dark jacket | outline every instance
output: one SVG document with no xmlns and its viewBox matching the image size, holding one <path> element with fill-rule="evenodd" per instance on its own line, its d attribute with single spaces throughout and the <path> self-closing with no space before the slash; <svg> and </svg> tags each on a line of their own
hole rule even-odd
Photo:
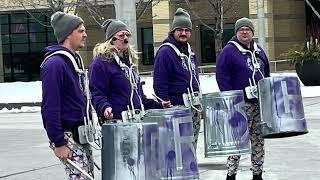
<svg viewBox="0 0 320 180">
<path fill-rule="evenodd" d="M 73 129 L 80 125 L 83 125 L 83 118 L 85 115 L 85 111 L 86 99 L 79 82 L 79 77 L 74 68 L 70 60 L 65 55 L 54 55 L 47 59 L 47 61 L 42 65 L 40 77 L 42 84 L 42 106 L 41 110 L 44 127 L 51 142 L 57 147 L 61 146 L 66 144 L 64 137 L 64 131 Z M 71 53 L 67 48 L 57 45 L 47 47 L 45 57 L 56 51 L 61 50 L 67 51 Z"/>
<path fill-rule="evenodd" d="M 89 84 L 90 90 L 92 97 L 92 102 L 95 109 L 99 117 L 104 118 L 104 112 L 107 107 L 111 107 L 112 109 L 114 119 L 121 119 L 121 112 L 127 110 L 127 106 L 130 105 L 131 86 L 129 81 L 126 76 L 125 72 L 121 69 L 119 64 L 114 59 L 108 63 L 105 58 L 101 56 L 96 56 L 92 61 L 89 68 Z M 138 93 L 142 100 L 145 109 L 162 109 L 162 104 L 157 102 L 152 99 L 147 99 L 143 92 L 142 86 L 138 75 L 135 71 L 135 77 L 137 80 L 138 89 Z M 133 99 L 134 109 L 140 109 L 140 102 L 137 93 L 134 93 Z M 120 60 L 127 65 L 130 66 L 128 62 L 128 57 Z"/>
<path fill-rule="evenodd" d="M 155 94 L 164 100 L 170 100 L 172 105 L 184 105 L 182 95 L 184 93 L 188 93 L 187 88 L 190 88 L 190 73 L 187 68 L 187 63 L 180 58 L 173 49 L 169 46 L 164 46 L 159 49 L 155 58 L 153 81 L 153 85 Z M 181 44 L 176 41 L 171 33 L 163 42 L 164 43 L 168 42 L 174 45 L 184 54 L 189 55 L 187 48 L 187 44 Z M 195 73 L 196 78 L 193 77 L 192 87 L 194 91 L 199 91 L 199 87 L 196 81 L 197 79 L 199 83 L 198 63 L 196 57 L 192 55 L 191 62 L 192 60 L 192 65 L 195 70 L 193 73 Z"/>
<path fill-rule="evenodd" d="M 217 61 L 216 68 L 216 78 L 218 86 L 221 91 L 235 90 L 244 90 L 249 84 L 249 78 L 252 79 L 253 69 L 251 61 L 251 53 L 242 54 L 234 44 L 228 42 L 228 44 L 224 47 L 219 56 Z M 260 69 L 265 77 L 270 77 L 270 72 L 268 59 L 263 49 L 258 46 L 261 51 L 255 54 L 260 65 Z M 251 45 L 250 49 L 244 45 L 240 43 L 238 39 L 234 36 L 231 40 L 239 43 L 244 49 L 249 50 L 253 53 L 253 41 L 250 43 Z M 255 82 L 257 83 L 262 77 L 260 73 L 256 71 L 255 76 Z M 257 102 L 257 99 L 248 100 L 245 96 L 247 102 Z"/>
</svg>

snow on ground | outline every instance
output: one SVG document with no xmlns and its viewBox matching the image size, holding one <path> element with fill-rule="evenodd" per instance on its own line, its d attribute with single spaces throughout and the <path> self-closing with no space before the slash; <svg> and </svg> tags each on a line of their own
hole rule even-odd
<svg viewBox="0 0 320 180">
<path fill-rule="evenodd" d="M 0 83 L 0 103 L 26 103 L 30 102 L 32 103 L 37 102 L 41 102 L 42 99 L 41 84 L 40 80 L 35 82 L 22 82 L 4 83 Z M 212 75 L 200 75 L 200 81 L 201 87 L 203 94 L 215 92 L 219 92 L 219 90 L 215 79 L 215 75 L 211 74 Z M 301 91 L 303 97 L 313 97 L 320 96 L 320 86 L 304 86 L 301 82 Z M 145 85 L 143 86 L 145 95 L 149 98 L 153 98 L 152 94 L 154 93 L 153 88 L 153 81 L 151 76 L 142 76 L 142 81 L 145 81 Z M 0 111 L 0 113 L 5 113 L 12 112 L 10 113 L 27 112 L 31 112 L 38 111 L 41 109 L 38 107 L 23 107 L 20 109 L 13 109 L 9 110 L 5 108 Z M 272 74 L 272 76 L 297 76 L 296 73 L 275 73 L 277 74 Z"/>
</svg>

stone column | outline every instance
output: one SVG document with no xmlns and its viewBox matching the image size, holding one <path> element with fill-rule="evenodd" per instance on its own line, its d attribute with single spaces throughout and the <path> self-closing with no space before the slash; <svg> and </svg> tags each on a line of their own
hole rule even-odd
<svg viewBox="0 0 320 180">
<path fill-rule="evenodd" d="M 306 32 L 306 28 L 305 21 L 306 23 L 304 0 L 297 1 L 287 0 L 277 0 L 276 5 L 274 5 L 273 1 L 264 0 L 265 22 L 265 50 L 270 60 L 279 60 L 285 58 L 280 55 L 284 53 L 295 44 L 300 44 L 305 41 Z M 249 0 L 249 16 L 253 20 L 255 28 L 258 28 L 257 23 L 257 0 Z M 277 70 L 284 68 L 286 69 L 290 68 L 289 63 L 277 63 Z M 275 63 L 270 63 L 272 72 L 275 70 Z M 258 37 L 258 30 L 256 30 L 254 38 Z"/>
<path fill-rule="evenodd" d="M 265 43 L 265 47 L 264 49 L 267 55 L 270 60 L 274 60 L 275 58 L 274 36 L 274 24 L 273 5 L 273 1 L 264 0 L 264 5 L 264 27 L 265 27 L 264 31 Z M 257 13 L 258 7 L 257 0 L 249 0 L 249 18 L 253 21 L 255 29 L 254 38 L 256 42 L 258 42 L 259 30 Z"/>
</svg>

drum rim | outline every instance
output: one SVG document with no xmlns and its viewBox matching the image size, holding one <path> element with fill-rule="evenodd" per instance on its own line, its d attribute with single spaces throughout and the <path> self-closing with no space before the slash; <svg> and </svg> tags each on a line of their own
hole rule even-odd
<svg viewBox="0 0 320 180">
<path fill-rule="evenodd" d="M 232 96 L 237 95 L 242 95 L 243 97 L 243 90 L 231 90 L 229 91 L 225 91 L 215 92 L 211 93 L 203 94 L 203 98 L 207 98 L 220 97 Z"/>
</svg>

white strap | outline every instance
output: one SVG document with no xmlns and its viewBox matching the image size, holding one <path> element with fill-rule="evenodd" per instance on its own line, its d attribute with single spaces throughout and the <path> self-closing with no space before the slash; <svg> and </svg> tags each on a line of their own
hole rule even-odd
<svg viewBox="0 0 320 180">
<path fill-rule="evenodd" d="M 235 41 L 228 41 L 231 43 L 235 45 L 240 52 L 244 54 L 250 51 L 245 49 L 237 42 Z M 254 48 L 254 52 L 260 52 L 261 51 L 258 47 L 256 43 L 254 42 L 253 46 Z"/>
<path fill-rule="evenodd" d="M 164 46 L 170 46 L 176 53 L 179 57 L 186 56 L 185 54 L 181 53 L 179 49 L 174 45 L 172 43 L 166 42 L 167 43 L 163 43 L 159 48 L 159 49 Z M 193 55 L 195 54 L 191 51 L 191 47 L 189 43 L 187 43 L 188 47 L 188 51 L 189 55 Z"/>
<path fill-rule="evenodd" d="M 73 55 L 70 53 L 64 50 L 61 50 L 57 51 L 53 53 L 46 57 L 42 63 L 41 63 L 40 67 L 42 68 L 44 64 L 47 60 L 48 59 L 53 56 L 56 55 L 63 55 L 68 57 L 68 58 L 71 62 L 75 70 L 78 74 L 82 74 L 83 73 L 83 69 L 80 69 Z M 82 65 L 83 67 L 83 63 L 81 58 L 80 59 Z M 77 57 L 82 57 L 81 56 L 77 54 L 79 56 Z"/>
</svg>

